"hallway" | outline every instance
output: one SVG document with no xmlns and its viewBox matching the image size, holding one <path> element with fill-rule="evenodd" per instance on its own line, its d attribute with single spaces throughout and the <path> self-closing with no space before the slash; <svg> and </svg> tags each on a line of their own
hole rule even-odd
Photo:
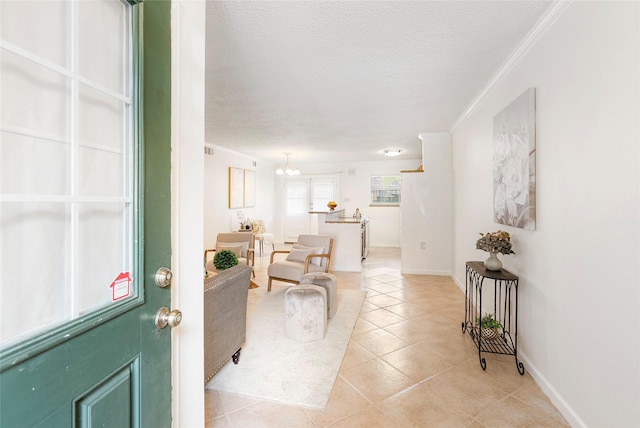
<svg viewBox="0 0 640 428">
<path fill-rule="evenodd" d="M 372 248 L 361 273 L 335 272 L 339 287 L 367 290 L 368 294 L 352 336 L 326 409 L 321 411 L 214 391 L 205 391 L 207 427 L 253 428 L 258 427 L 447 427 L 561 427 L 569 425 L 538 387 L 529 374 L 519 375 L 512 356 L 485 354 L 488 368 L 483 372 L 478 361 L 478 352 L 468 335 L 461 333 L 460 325 L 464 318 L 464 295 L 448 276 L 400 275 L 400 250 L 396 248 Z M 256 282 L 266 287 L 266 272 L 269 262 L 269 253 L 256 258 Z M 287 287 L 286 283 L 274 282 L 274 287 Z"/>
</svg>

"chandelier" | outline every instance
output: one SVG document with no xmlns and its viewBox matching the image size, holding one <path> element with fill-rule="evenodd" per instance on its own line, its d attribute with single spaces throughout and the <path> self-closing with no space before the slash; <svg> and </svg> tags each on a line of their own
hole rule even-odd
<svg viewBox="0 0 640 428">
<path fill-rule="evenodd" d="M 284 169 L 282 167 L 278 167 L 275 172 L 278 175 L 286 175 L 293 176 L 298 175 L 300 174 L 300 170 L 296 168 L 292 168 L 289 164 L 289 157 L 290 153 L 285 153 L 286 159 L 286 163 Z"/>
</svg>

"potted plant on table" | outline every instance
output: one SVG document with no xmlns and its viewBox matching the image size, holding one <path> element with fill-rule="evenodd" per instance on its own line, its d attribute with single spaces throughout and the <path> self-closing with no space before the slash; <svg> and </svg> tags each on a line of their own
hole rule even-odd
<svg viewBox="0 0 640 428">
<path fill-rule="evenodd" d="M 510 234 L 505 231 L 499 230 L 497 231 L 484 234 L 480 233 L 481 237 L 476 241 L 476 248 L 490 253 L 490 257 L 484 261 L 484 265 L 487 270 L 494 271 L 499 271 L 502 267 L 502 262 L 497 258 L 497 254 L 499 253 L 507 255 L 516 253 L 512 250 L 512 245 L 510 241 Z"/>
<path fill-rule="evenodd" d="M 482 339 L 488 341 L 497 339 L 500 335 L 499 329 L 503 329 L 503 325 L 499 321 L 494 318 L 493 314 L 487 313 L 484 316 L 476 318 L 476 323 L 479 328 Z"/>
</svg>

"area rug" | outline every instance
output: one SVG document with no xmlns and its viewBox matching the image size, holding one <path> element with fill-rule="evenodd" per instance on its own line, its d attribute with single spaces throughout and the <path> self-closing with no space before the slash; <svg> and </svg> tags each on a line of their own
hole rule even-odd
<svg viewBox="0 0 640 428">
<path fill-rule="evenodd" d="M 205 388 L 209 389 L 239 394 L 317 409 L 324 409 L 329 398 L 355 324 L 367 292 L 355 290 L 339 290 L 336 315 L 328 321 L 328 328 L 324 339 L 307 343 L 301 343 L 286 337 L 284 325 L 284 293 L 286 288 L 276 287 L 268 293 L 265 286 L 249 291 L 247 330 L 247 339 L 241 353 L 239 364 L 227 363 L 209 382 Z"/>
</svg>

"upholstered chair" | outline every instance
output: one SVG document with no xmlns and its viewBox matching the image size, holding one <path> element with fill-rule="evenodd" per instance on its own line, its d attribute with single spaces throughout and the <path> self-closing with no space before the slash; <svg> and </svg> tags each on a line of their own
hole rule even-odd
<svg viewBox="0 0 640 428">
<path fill-rule="evenodd" d="M 235 232 L 231 233 L 218 233 L 215 248 L 205 249 L 203 259 L 206 272 L 214 272 L 215 268 L 213 264 L 213 258 L 216 251 L 220 251 L 224 249 L 229 250 L 234 252 L 238 258 L 238 264 L 245 264 L 254 267 L 254 249 L 255 243 L 253 234 L 244 232 Z M 253 275 L 255 278 L 255 271 Z"/>
<path fill-rule="evenodd" d="M 333 244 L 333 240 L 330 236 L 324 235 L 299 235 L 297 241 L 289 251 L 279 250 L 272 251 L 270 259 L 270 264 L 268 268 L 268 290 L 270 292 L 273 280 L 299 284 L 302 276 L 308 273 L 319 272 L 328 272 L 329 268 Z M 287 258 L 282 259 L 285 253 Z"/>
</svg>

